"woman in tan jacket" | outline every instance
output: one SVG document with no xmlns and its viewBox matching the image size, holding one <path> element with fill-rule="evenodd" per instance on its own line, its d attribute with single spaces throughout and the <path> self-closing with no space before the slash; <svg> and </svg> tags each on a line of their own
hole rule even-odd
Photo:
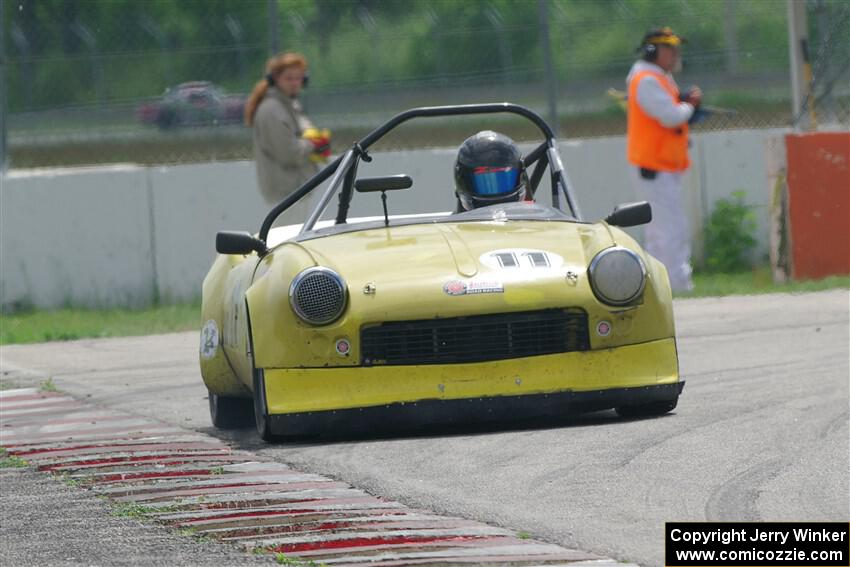
<svg viewBox="0 0 850 567">
<path fill-rule="evenodd" d="M 316 173 L 318 164 L 329 155 L 329 134 L 318 133 L 304 113 L 297 98 L 304 85 L 308 63 L 302 54 L 287 52 L 271 58 L 266 65 L 266 75 L 254 88 L 245 106 L 245 121 L 247 126 L 253 126 L 253 141 L 258 185 L 265 200 L 272 207 L 294 191 Z M 308 198 L 303 198 L 290 209 L 289 220 L 302 222 L 306 213 Z"/>
</svg>

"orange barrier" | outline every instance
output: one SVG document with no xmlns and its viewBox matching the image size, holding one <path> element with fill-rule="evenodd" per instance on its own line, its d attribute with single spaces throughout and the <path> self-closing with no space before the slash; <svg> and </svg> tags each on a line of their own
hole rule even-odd
<svg viewBox="0 0 850 567">
<path fill-rule="evenodd" d="M 817 279 L 832 275 L 850 274 L 850 132 L 820 132 L 786 135 L 788 204 L 792 261 L 792 274 L 794 279 Z"/>
</svg>

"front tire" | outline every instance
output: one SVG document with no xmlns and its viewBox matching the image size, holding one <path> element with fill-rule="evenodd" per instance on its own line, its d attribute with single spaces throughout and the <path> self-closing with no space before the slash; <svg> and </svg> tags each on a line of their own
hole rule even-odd
<svg viewBox="0 0 850 567">
<path fill-rule="evenodd" d="M 668 413 L 677 407 L 678 396 L 670 400 L 658 401 L 640 405 L 621 406 L 616 408 L 616 411 L 619 416 L 625 418 L 639 418 L 660 416 Z"/>
<path fill-rule="evenodd" d="M 251 399 L 241 398 L 225 397 L 209 392 L 208 395 L 211 420 L 215 427 L 221 429 L 236 429 L 250 426 L 252 420 L 253 410 L 253 405 Z"/>
<path fill-rule="evenodd" d="M 264 370 L 255 368 L 253 372 L 253 410 L 256 428 L 259 435 L 264 441 L 271 442 L 278 438 L 271 431 L 269 422 L 264 380 Z"/>
<path fill-rule="evenodd" d="M 170 108 L 162 108 L 160 111 L 156 119 L 157 126 L 162 130 L 169 130 L 179 125 L 179 117 L 176 111 Z"/>
</svg>

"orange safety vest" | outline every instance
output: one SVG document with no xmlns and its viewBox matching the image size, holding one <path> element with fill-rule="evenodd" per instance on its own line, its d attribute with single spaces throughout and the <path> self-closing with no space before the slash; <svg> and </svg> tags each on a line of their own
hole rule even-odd
<svg viewBox="0 0 850 567">
<path fill-rule="evenodd" d="M 655 118 L 646 113 L 637 103 L 637 89 L 640 82 L 647 75 L 655 77 L 672 98 L 672 103 L 679 103 L 679 91 L 673 82 L 665 75 L 649 70 L 637 72 L 631 80 L 628 87 L 627 130 L 627 158 L 629 162 L 639 167 L 660 171 L 677 172 L 686 170 L 690 164 L 688 153 L 688 135 L 689 129 L 687 123 L 671 128 L 664 126 Z"/>
</svg>

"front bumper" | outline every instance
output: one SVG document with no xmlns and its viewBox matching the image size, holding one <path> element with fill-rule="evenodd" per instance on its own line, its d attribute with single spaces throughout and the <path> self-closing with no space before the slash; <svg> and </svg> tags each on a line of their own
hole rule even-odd
<svg viewBox="0 0 850 567">
<path fill-rule="evenodd" d="M 270 415 L 268 419 L 272 434 L 283 436 L 301 436 L 325 433 L 336 434 L 385 429 L 389 426 L 393 431 L 406 430 L 425 425 L 455 425 L 535 418 L 570 415 L 613 408 L 625 405 L 638 405 L 652 402 L 674 400 L 681 392 L 686 382 L 680 381 L 675 383 L 631 388 L 619 388 L 595 391 L 463 399 L 453 400 L 427 400 L 410 403 L 398 403 L 364 408 Z"/>
<path fill-rule="evenodd" d="M 326 430 L 366 414 L 381 420 L 391 419 L 394 427 L 410 418 L 419 423 L 454 423 L 492 419 L 499 414 L 513 417 L 573 413 L 676 398 L 684 385 L 679 380 L 675 338 L 669 338 L 640 344 L 600 350 L 568 353 L 477 363 L 441 365 L 265 369 L 264 380 L 269 418 L 273 431 L 289 435 Z"/>
</svg>

